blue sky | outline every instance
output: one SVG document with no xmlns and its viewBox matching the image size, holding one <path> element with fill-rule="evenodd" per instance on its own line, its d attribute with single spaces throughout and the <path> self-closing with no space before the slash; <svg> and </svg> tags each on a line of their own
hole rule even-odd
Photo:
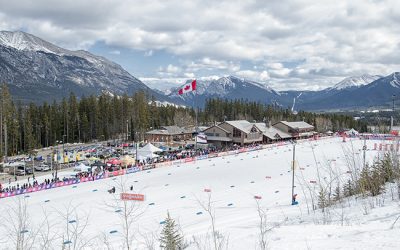
<svg viewBox="0 0 400 250">
<path fill-rule="evenodd" d="M 304 89 L 313 90 L 329 87 L 346 77 L 364 74 L 373 74 L 385 75 L 400 70 L 400 11 L 397 0 L 362 0 L 344 1 L 322 0 L 282 0 L 278 1 L 236 0 L 193 0 L 189 1 L 173 0 L 151 0 L 147 1 L 131 0 L 86 0 L 78 1 L 43 0 L 37 1 L 24 0 L 14 1 L 0 0 L 0 30 L 23 30 L 62 47 L 73 50 L 84 49 L 119 63 L 129 72 L 151 86 L 163 89 L 178 85 L 190 78 L 204 79 L 232 75 L 264 83 L 277 90 L 294 89 Z"/>
</svg>

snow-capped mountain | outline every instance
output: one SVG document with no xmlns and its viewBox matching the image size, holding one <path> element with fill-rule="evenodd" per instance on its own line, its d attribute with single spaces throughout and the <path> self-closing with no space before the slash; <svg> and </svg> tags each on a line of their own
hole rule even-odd
<svg viewBox="0 0 400 250">
<path fill-rule="evenodd" d="M 149 88 L 139 80 L 131 75 L 119 65 L 103 57 L 94 55 L 86 51 L 81 50 L 77 51 L 71 51 L 57 46 L 25 32 L 19 32 L 0 31 L 0 80 L 9 84 L 11 94 L 17 99 L 24 101 L 32 101 L 36 102 L 49 101 L 67 96 L 72 92 L 79 96 L 82 95 L 99 94 L 106 90 L 112 93 L 121 94 L 127 93 L 129 95 L 137 91 L 141 90 L 145 91 L 159 99 L 163 99 L 166 97 L 155 92 Z"/>
<path fill-rule="evenodd" d="M 356 77 L 349 77 L 338 83 L 332 87 L 318 91 L 297 91 L 295 90 L 278 92 L 269 87 L 257 82 L 247 80 L 232 76 L 220 78 L 216 80 L 197 80 L 197 96 L 194 98 L 194 93 L 189 93 L 182 95 L 178 95 L 178 88 L 171 89 L 169 97 L 176 102 L 190 106 L 196 106 L 203 107 L 205 100 L 210 98 L 239 99 L 261 102 L 267 104 L 276 104 L 281 107 L 291 109 L 292 111 L 305 110 L 322 111 L 344 109 L 351 109 L 375 106 L 385 106 L 390 102 L 393 94 L 400 96 L 400 73 L 396 72 L 385 77 L 369 75 L 364 75 Z"/>
<path fill-rule="evenodd" d="M 203 107 L 206 99 L 211 98 L 236 99 L 240 99 L 252 101 L 258 101 L 266 104 L 275 102 L 280 96 L 280 93 L 261 83 L 251 81 L 233 76 L 228 76 L 213 80 L 197 80 L 197 85 L 196 96 L 194 100 L 194 93 L 189 93 L 182 95 L 178 95 L 178 88 L 174 88 L 169 91 L 169 97 L 177 102 L 192 106 L 195 100 L 195 106 Z"/>
<path fill-rule="evenodd" d="M 356 109 L 370 107 L 391 107 L 392 95 L 400 96 L 400 72 L 395 72 L 387 76 L 381 77 L 370 83 L 365 85 L 337 89 L 333 88 L 329 88 L 321 91 L 314 91 L 304 92 L 300 98 L 296 100 L 296 104 L 300 109 L 309 110 L 316 110 L 321 111 L 343 109 Z M 289 91 L 281 94 L 292 96 L 298 94 L 298 91 Z"/>
<path fill-rule="evenodd" d="M 349 88 L 358 87 L 369 84 L 370 83 L 382 77 L 383 76 L 375 75 L 364 74 L 359 76 L 354 76 L 348 77 L 336 84 L 331 88 L 330 89 L 340 90 Z"/>
<path fill-rule="evenodd" d="M 400 72 L 395 72 L 385 77 L 383 77 L 372 83 L 368 86 L 368 89 L 381 88 L 386 89 L 390 88 L 388 89 L 395 88 L 392 90 L 399 91 L 400 91 Z"/>
<path fill-rule="evenodd" d="M 166 94 L 151 89 L 139 80 L 131 75 L 119 65 L 103 57 L 94 55 L 86 51 L 73 51 L 62 48 L 27 33 L 1 31 L 0 36 L 0 81 L 8 84 L 15 101 L 32 102 L 52 101 L 67 96 L 73 91 L 77 96 L 106 93 L 120 95 L 125 93 L 130 94 L 142 90 L 156 97 L 157 101 L 164 103 L 174 103 L 180 105 L 204 107 L 205 100 L 209 98 L 238 99 L 261 102 L 267 104 L 277 104 L 284 108 L 295 110 L 316 110 L 345 109 L 358 107 L 381 106 L 388 105 L 393 95 L 400 96 L 400 73 L 396 72 L 385 77 L 374 75 L 364 75 L 346 78 L 332 87 L 321 91 L 288 91 L 278 92 L 264 84 L 232 76 L 208 80 L 198 80 L 195 100 L 192 92 L 181 96 L 177 94 L 177 88 L 173 88 Z"/>
</svg>

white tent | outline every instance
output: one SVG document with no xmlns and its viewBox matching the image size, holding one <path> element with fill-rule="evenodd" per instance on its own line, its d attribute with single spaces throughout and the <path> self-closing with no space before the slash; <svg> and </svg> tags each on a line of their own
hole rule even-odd
<svg viewBox="0 0 400 250">
<path fill-rule="evenodd" d="M 159 155 L 155 154 L 146 154 L 140 155 L 138 151 L 138 160 L 145 160 L 149 158 L 151 158 L 151 159 L 159 157 Z"/>
<path fill-rule="evenodd" d="M 81 163 L 80 164 L 74 167 L 74 171 L 81 172 L 88 172 L 90 169 L 90 167 L 85 165 L 86 164 Z"/>
<path fill-rule="evenodd" d="M 154 153 L 158 152 L 162 152 L 162 150 L 156 147 L 150 143 L 148 143 L 143 147 L 138 149 L 137 153 L 139 161 L 140 160 L 141 160 L 149 158 L 154 158 L 158 157 L 158 155 Z"/>
<path fill-rule="evenodd" d="M 360 133 L 359 132 L 352 128 L 353 129 L 351 129 L 347 131 L 345 131 L 345 134 L 349 136 L 356 136 Z"/>
</svg>

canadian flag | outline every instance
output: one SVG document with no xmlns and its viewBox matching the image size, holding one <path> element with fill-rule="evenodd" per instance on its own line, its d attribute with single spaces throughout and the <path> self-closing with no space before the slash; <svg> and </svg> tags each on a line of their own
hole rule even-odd
<svg viewBox="0 0 400 250">
<path fill-rule="evenodd" d="M 180 89 L 179 88 L 178 94 L 180 95 L 184 94 L 188 92 L 195 91 L 196 89 L 196 80 L 194 80 L 190 83 L 186 84 Z"/>
</svg>

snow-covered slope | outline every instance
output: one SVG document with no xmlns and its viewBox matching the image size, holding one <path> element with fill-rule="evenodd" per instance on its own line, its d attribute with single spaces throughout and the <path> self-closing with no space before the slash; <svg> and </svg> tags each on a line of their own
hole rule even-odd
<svg viewBox="0 0 400 250">
<path fill-rule="evenodd" d="M 375 75 L 363 74 L 365 75 L 358 76 L 354 76 L 348 77 L 344 79 L 338 83 L 333 86 L 332 89 L 339 90 L 356 87 L 360 87 L 361 86 L 366 85 L 382 77 L 383 76 Z"/>
<path fill-rule="evenodd" d="M 271 103 L 280 97 L 280 93 L 274 90 L 270 87 L 264 84 L 233 76 L 228 76 L 226 77 L 222 77 L 218 79 L 206 80 L 197 80 L 197 90 L 196 97 L 197 106 L 203 106 L 206 99 L 211 98 L 236 99 L 240 99 L 252 101 L 258 101 L 264 103 Z M 178 88 L 172 88 L 168 96 L 172 99 L 183 102 L 187 105 L 193 105 L 194 94 L 190 93 L 183 95 L 178 95 Z"/>
<path fill-rule="evenodd" d="M 272 249 L 397 249 L 400 245 L 399 231 L 400 224 L 391 227 L 399 213 L 397 188 L 380 196 L 369 199 L 346 199 L 324 213 L 320 209 L 313 211 L 311 206 L 318 206 L 316 197 L 322 186 L 333 180 L 334 185 L 344 185 L 351 174 L 347 165 L 349 157 L 361 164 L 362 160 L 360 153 L 363 146 L 363 140 L 351 139 L 344 143 L 341 137 L 327 140 L 298 142 L 296 149 L 295 191 L 299 205 L 291 206 L 291 174 L 292 145 L 282 146 L 270 146 L 263 150 L 183 163 L 135 173 L 120 177 L 115 177 L 47 190 L 11 198 L 0 199 L 0 217 L 2 221 L 0 228 L 0 249 L 12 249 L 13 240 L 7 233 L 8 212 L 13 212 L 19 197 L 28 203 L 28 215 L 31 220 L 26 229 L 25 237 L 32 233 L 41 225 L 41 233 L 46 234 L 46 227 L 42 225 L 46 217 L 51 222 L 50 234 L 59 236 L 48 249 L 61 249 L 69 239 L 73 245 L 76 238 L 67 239 L 66 228 L 72 231 L 75 226 L 82 228 L 87 217 L 88 224 L 78 237 L 82 243 L 92 239 L 90 249 L 105 249 L 104 239 L 115 249 L 124 249 L 123 226 L 121 219 L 122 202 L 118 204 L 121 183 L 127 191 L 131 185 L 135 188 L 132 192 L 145 194 L 145 201 L 137 204 L 132 216 L 134 220 L 131 229 L 134 236 L 133 249 L 149 249 L 145 239 L 155 233 L 155 249 L 159 249 L 158 240 L 162 224 L 168 213 L 179 223 L 187 241 L 193 241 L 192 236 L 204 237 L 211 227 L 210 218 L 198 202 L 205 202 L 211 193 L 212 206 L 215 210 L 215 224 L 216 230 L 229 238 L 229 250 L 258 249 L 260 219 L 257 210 L 257 201 L 254 196 L 261 196 L 259 203 L 266 213 L 266 223 L 268 246 Z M 367 150 L 366 162 L 371 162 L 378 151 Z M 69 218 L 62 218 L 68 208 L 77 207 L 76 213 L 71 212 Z M 113 185 L 118 189 L 115 196 L 107 192 Z M 367 141 L 368 149 L 373 148 L 374 143 L 382 143 L 382 141 Z M 197 249 L 193 242 L 188 249 Z M 37 242 L 32 249 L 41 249 Z M 66 172 L 59 172 L 59 176 L 65 176 Z M 210 194 L 203 191 L 206 188 L 211 190 Z M 309 194 L 314 194 L 314 200 L 310 199 Z M 201 249 L 212 249 L 207 246 Z"/>
<path fill-rule="evenodd" d="M 77 51 L 71 51 L 57 46 L 30 34 L 18 31 L 17 32 L 0 31 L 0 74 L 1 80 L 9 84 L 11 92 L 16 98 L 25 101 L 29 101 L 40 102 L 45 100 L 49 101 L 63 97 L 73 92 L 77 95 L 83 95 L 98 94 L 105 90 L 118 94 L 131 94 L 137 91 L 142 90 L 161 99 L 165 97 L 153 91 L 139 80 L 131 75 L 119 65 L 102 57 L 94 55 L 86 51 L 81 50 Z"/>
<path fill-rule="evenodd" d="M 44 51 L 42 52 L 57 54 L 57 55 L 70 54 L 68 53 L 64 53 L 68 51 L 54 45 L 39 38 L 21 31 L 12 32 L 8 31 L 0 31 L 0 45 L 17 49 L 17 50 L 38 51 Z"/>
</svg>

